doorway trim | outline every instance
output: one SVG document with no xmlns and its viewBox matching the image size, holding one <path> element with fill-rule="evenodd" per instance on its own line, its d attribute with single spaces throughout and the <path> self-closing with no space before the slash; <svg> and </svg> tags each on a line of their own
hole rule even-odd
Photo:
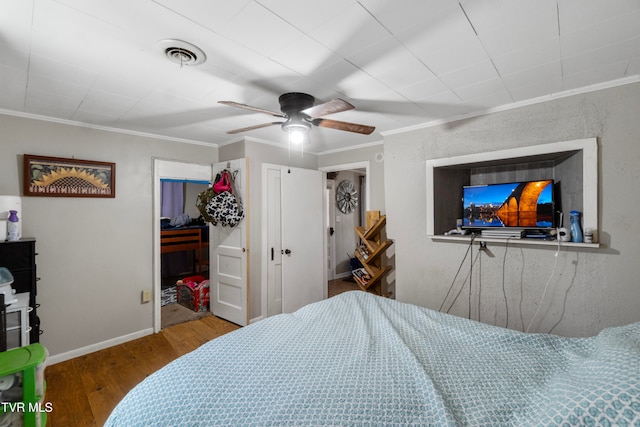
<svg viewBox="0 0 640 427">
<path fill-rule="evenodd" d="M 335 248 L 336 247 L 334 234 L 336 233 L 330 230 L 335 230 L 335 202 L 334 204 L 336 182 L 332 179 L 327 179 L 325 173 L 324 180 L 326 189 L 325 194 L 326 198 L 325 202 L 326 206 L 324 207 L 325 213 L 325 218 L 327 233 L 327 265 L 331 267 L 327 271 L 327 275 L 328 281 L 335 279 L 335 263 L 336 259 Z"/>
<path fill-rule="evenodd" d="M 173 160 L 153 158 L 153 204 L 152 240 L 153 242 L 153 275 L 153 325 L 154 333 L 160 332 L 161 328 L 161 265 L 160 242 L 161 192 L 161 178 L 167 178 L 189 180 L 205 180 L 211 182 L 213 179 L 213 164 L 191 163 Z"/>
<path fill-rule="evenodd" d="M 365 211 L 368 211 L 370 207 L 370 184 L 371 180 L 370 171 L 370 161 L 361 161 L 363 162 L 358 162 L 335 165 L 319 167 L 318 170 L 324 173 L 324 180 L 326 183 L 326 173 L 331 172 L 335 172 L 346 171 L 356 169 L 365 169 Z M 329 228 L 328 218 L 325 217 L 325 229 Z M 335 259 L 334 262 L 334 277 L 336 277 L 335 272 Z"/>
<path fill-rule="evenodd" d="M 366 210 L 369 210 L 370 196 L 370 161 L 363 161 L 362 162 L 358 162 L 343 164 L 327 166 L 319 167 L 318 170 L 325 173 L 330 172 L 334 172 L 345 171 L 353 169 L 365 169 L 366 182 L 365 189 L 366 190 L 365 197 L 365 206 Z"/>
</svg>

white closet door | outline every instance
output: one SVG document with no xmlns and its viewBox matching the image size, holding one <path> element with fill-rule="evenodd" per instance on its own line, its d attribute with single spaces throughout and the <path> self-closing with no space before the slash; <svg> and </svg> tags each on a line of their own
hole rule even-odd
<svg viewBox="0 0 640 427">
<path fill-rule="evenodd" d="M 226 169 L 235 173 L 235 189 L 245 208 L 245 217 L 239 224 L 232 228 L 228 226 L 224 227 L 219 224 L 215 226 L 210 226 L 211 234 L 210 269 L 210 307 L 212 314 L 242 326 L 248 325 L 248 302 L 249 298 L 248 279 L 248 253 L 249 249 L 247 237 L 248 218 L 247 205 L 248 184 L 247 179 L 247 160 L 243 158 L 219 163 L 214 166 L 214 174 Z"/>
<path fill-rule="evenodd" d="M 322 172 L 315 170 L 283 167 L 281 176 L 282 184 L 282 213 L 282 311 L 286 313 L 292 312 L 305 305 L 326 298 L 327 291 L 324 247 L 326 243 L 323 236 L 325 232 L 323 202 L 324 192 Z"/>
</svg>

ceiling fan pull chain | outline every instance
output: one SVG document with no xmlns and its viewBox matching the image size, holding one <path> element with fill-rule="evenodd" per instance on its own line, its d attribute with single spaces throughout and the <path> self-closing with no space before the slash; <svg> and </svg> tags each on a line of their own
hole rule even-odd
<svg viewBox="0 0 640 427">
<path fill-rule="evenodd" d="M 288 163 L 289 173 L 290 173 L 291 155 L 291 140 L 290 131 L 287 140 L 288 138 Z"/>
</svg>

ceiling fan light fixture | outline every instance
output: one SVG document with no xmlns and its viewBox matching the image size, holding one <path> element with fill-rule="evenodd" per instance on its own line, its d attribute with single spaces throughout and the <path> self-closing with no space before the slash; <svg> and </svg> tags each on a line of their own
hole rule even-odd
<svg viewBox="0 0 640 427">
<path fill-rule="evenodd" d="M 281 124 L 282 129 L 290 134 L 290 135 L 296 133 L 303 135 L 311 130 L 312 124 L 308 121 L 303 118 L 304 117 L 294 115 L 294 116 L 289 117 L 286 121 Z"/>
<path fill-rule="evenodd" d="M 294 130 L 289 132 L 290 143 L 299 144 L 303 143 L 306 132 L 299 130 Z"/>
</svg>

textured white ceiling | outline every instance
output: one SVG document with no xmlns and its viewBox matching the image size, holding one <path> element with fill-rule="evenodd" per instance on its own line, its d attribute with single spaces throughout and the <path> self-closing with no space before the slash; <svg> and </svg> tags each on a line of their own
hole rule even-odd
<svg viewBox="0 0 640 427">
<path fill-rule="evenodd" d="M 230 100 L 278 112 L 278 95 L 287 92 L 304 92 L 315 96 L 318 103 L 341 97 L 357 107 L 325 118 L 377 126 L 370 136 L 313 127 L 307 151 L 324 152 L 382 140 L 380 132 L 473 114 L 527 100 L 617 81 L 637 80 L 640 73 L 640 0 L 323 0 L 0 0 L 0 112 L 31 115 L 220 145 L 238 138 L 225 131 L 273 121 L 273 117 L 219 104 L 218 100 Z M 166 59 L 158 47 L 158 41 L 171 37 L 198 45 L 208 57 L 203 65 L 182 67 Z M 286 145 L 287 137 L 278 125 L 239 134 Z"/>
</svg>

